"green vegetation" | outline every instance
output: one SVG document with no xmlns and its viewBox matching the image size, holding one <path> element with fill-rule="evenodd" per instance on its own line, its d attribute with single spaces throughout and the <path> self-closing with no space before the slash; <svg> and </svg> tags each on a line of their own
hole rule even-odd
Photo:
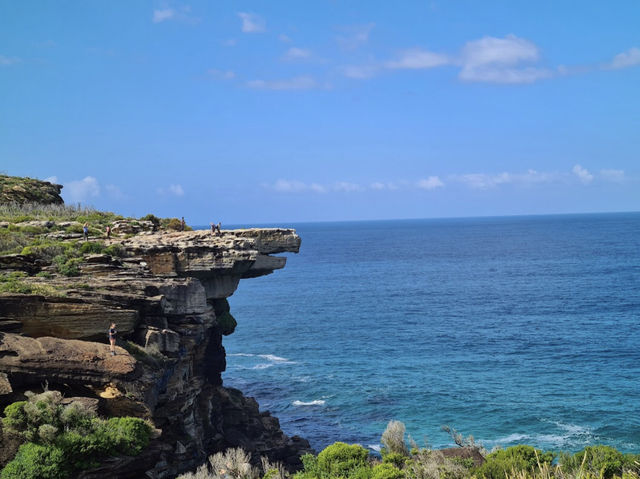
<svg viewBox="0 0 640 479">
<path fill-rule="evenodd" d="M 14 459 L 6 465 L 0 474 L 0 479 L 50 479 L 66 478 L 80 470 L 96 467 L 104 457 L 119 455 L 137 455 L 146 447 L 151 437 L 151 427 L 142 419 L 127 417 L 116 417 L 106 420 L 97 417 L 95 412 L 78 402 L 62 405 L 62 395 L 56 391 L 46 391 L 40 394 L 30 394 L 28 400 L 14 403 L 5 408 L 5 416 L 2 420 L 5 434 L 13 434 L 21 436 L 26 442 L 21 445 Z"/>
<path fill-rule="evenodd" d="M 444 428 L 458 445 L 464 444 L 457 450 L 465 454 L 447 454 L 443 451 L 420 448 L 412 441 L 410 451 L 405 441 L 405 425 L 397 421 L 390 421 L 382 436 L 382 460 L 369 456 L 368 451 L 359 445 L 337 442 L 327 447 L 316 456 L 309 454 L 302 456 L 303 470 L 290 476 L 279 466 L 263 461 L 262 471 L 251 467 L 248 454 L 240 449 L 231 449 L 210 457 L 209 463 L 202 466 L 195 472 L 182 475 L 178 479 L 300 479 L 640 479 L 640 455 L 623 454 L 607 446 L 590 446 L 575 454 L 560 454 L 559 464 L 551 465 L 556 458 L 556 453 L 541 451 L 530 446 L 520 445 L 498 450 L 488 454 L 469 437 L 465 438 L 452 428 Z M 479 462 L 484 461 L 479 466 L 474 463 L 474 457 Z"/>
<path fill-rule="evenodd" d="M 11 293 L 30 294 L 48 296 L 62 296 L 61 292 L 53 287 L 45 284 L 25 281 L 26 274 L 21 272 L 12 272 L 5 274 L 0 274 L 0 293 Z"/>
<path fill-rule="evenodd" d="M 63 201 L 59 194 L 61 190 L 61 186 L 35 179 L 20 177 L 15 177 L 4 175 L 0 175 L 0 202 L 5 203 L 9 202 L 22 204 L 31 202 L 47 204 L 53 203 L 60 205 Z"/>
</svg>

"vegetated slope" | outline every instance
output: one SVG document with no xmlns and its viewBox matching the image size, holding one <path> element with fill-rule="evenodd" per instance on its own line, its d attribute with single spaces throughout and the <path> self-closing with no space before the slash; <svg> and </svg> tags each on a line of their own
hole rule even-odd
<svg viewBox="0 0 640 479">
<path fill-rule="evenodd" d="M 60 195 L 63 186 L 44 181 L 30 178 L 20 177 L 15 177 L 4 175 L 0 175 L 0 203 L 16 203 L 20 204 L 29 203 L 54 204 L 62 204 L 63 200 Z"/>
</svg>

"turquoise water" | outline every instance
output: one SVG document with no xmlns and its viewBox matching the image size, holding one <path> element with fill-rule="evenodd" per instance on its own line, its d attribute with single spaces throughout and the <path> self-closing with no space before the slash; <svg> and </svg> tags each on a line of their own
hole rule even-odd
<svg viewBox="0 0 640 479">
<path fill-rule="evenodd" d="M 489 447 L 526 443 L 546 449 L 577 450 L 588 444 L 607 443 L 625 451 L 640 452 L 640 213 L 556 216 L 302 224 L 294 225 L 303 239 L 300 255 L 290 255 L 285 269 L 266 277 L 243 281 L 229 303 L 239 324 L 235 333 L 224 339 L 228 366 L 223 378 L 226 385 L 240 388 L 279 418 L 285 433 L 305 436 L 317 450 L 337 440 L 360 443 L 375 450 L 388 419 L 402 420 L 414 439 L 438 447 L 452 444 L 440 427 L 447 424 Z"/>
</svg>

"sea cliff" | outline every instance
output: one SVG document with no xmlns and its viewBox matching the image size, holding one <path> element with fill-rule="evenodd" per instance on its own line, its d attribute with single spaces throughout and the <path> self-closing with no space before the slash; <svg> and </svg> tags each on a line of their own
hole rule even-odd
<svg viewBox="0 0 640 479">
<path fill-rule="evenodd" d="M 259 229 L 223 230 L 219 235 L 208 231 L 172 231 L 158 226 L 157 221 L 101 218 L 114 229 L 110 240 L 93 231 L 87 242 L 82 241 L 76 228 L 85 217 L 79 214 L 77 221 L 41 220 L 3 221 L 0 228 L 8 232 L 31 232 L 32 242 L 18 253 L 0 255 L 0 271 L 5 281 L 18 286 L 0 292 L 0 408 L 23 398 L 25 391 L 58 390 L 67 398 L 81 397 L 95 404 L 102 416 L 134 416 L 149 420 L 156 429 L 156 437 L 140 456 L 111 458 L 99 468 L 81 473 L 80 478 L 170 477 L 203 463 L 209 454 L 231 447 L 243 447 L 257 460 L 262 455 L 296 469 L 300 464 L 300 455 L 309 451 L 308 441 L 298 437 L 289 438 L 281 431 L 277 418 L 259 410 L 257 402 L 237 390 L 224 387 L 221 375 L 226 366 L 223 336 L 232 333 L 236 325 L 227 298 L 233 294 L 241 280 L 266 275 L 284 267 L 286 259 L 275 254 L 300 251 L 300 238 L 292 229 Z M 119 336 L 115 357 L 110 354 L 106 333 L 110 323 L 116 322 Z M 5 440 L 1 447 L 5 463 L 18 446 Z M 46 248 L 57 248 L 63 252 L 52 259 Z"/>
</svg>

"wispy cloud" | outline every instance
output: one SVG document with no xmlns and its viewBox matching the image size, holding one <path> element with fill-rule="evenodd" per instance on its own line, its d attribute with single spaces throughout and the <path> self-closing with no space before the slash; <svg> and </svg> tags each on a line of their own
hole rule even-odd
<svg viewBox="0 0 640 479">
<path fill-rule="evenodd" d="M 283 58 L 286 60 L 302 60 L 307 59 L 311 57 L 311 50 L 303 48 L 293 47 L 288 49 Z"/>
<path fill-rule="evenodd" d="M 358 184 L 350 182 L 341 181 L 335 183 L 332 188 L 334 191 L 345 192 L 359 192 L 364 190 L 364 188 Z"/>
<path fill-rule="evenodd" d="M 278 36 L 278 40 L 284 43 L 289 43 L 292 41 L 290 37 L 288 35 L 284 34 L 279 34 Z"/>
<path fill-rule="evenodd" d="M 56 176 L 52 176 L 45 178 L 43 181 L 49 182 L 53 184 L 58 184 L 58 177 Z"/>
<path fill-rule="evenodd" d="M 263 18 L 256 14 L 244 12 L 238 12 L 238 16 L 239 16 L 242 22 L 241 30 L 245 33 L 261 33 L 266 31 L 266 22 Z"/>
<path fill-rule="evenodd" d="M 599 176 L 604 180 L 613 182 L 620 183 L 624 182 L 626 178 L 624 170 L 614 169 L 602 169 Z"/>
<path fill-rule="evenodd" d="M 572 169 L 573 174 L 585 185 L 589 184 L 594 180 L 594 175 L 577 163 Z"/>
<path fill-rule="evenodd" d="M 428 178 L 419 180 L 417 183 L 418 188 L 427 190 L 431 190 L 439 188 L 444 187 L 444 182 L 437 176 L 429 176 Z"/>
<path fill-rule="evenodd" d="M 95 177 L 87 176 L 80 180 L 72 181 L 64 184 L 63 194 L 69 202 L 75 203 L 80 202 L 84 202 L 99 196 L 101 189 L 98 181 Z"/>
<path fill-rule="evenodd" d="M 521 83 L 531 83 L 537 80 L 551 77 L 553 73 L 550 69 L 522 65 L 537 62 L 540 56 L 537 46 L 528 40 L 510 34 L 503 38 L 489 37 L 489 36 L 469 42 L 463 48 L 461 58 L 461 69 L 458 77 L 464 81 L 477 82 L 506 83 L 516 84 Z"/>
<path fill-rule="evenodd" d="M 8 66 L 16 64 L 21 62 L 21 59 L 16 57 L 9 57 L 2 55 L 0 55 L 0 66 Z"/>
<path fill-rule="evenodd" d="M 253 89 L 270 90 L 306 90 L 320 87 L 320 84 L 313 78 L 309 76 L 300 76 L 289 79 L 269 81 L 260 79 L 246 82 L 246 86 Z"/>
<path fill-rule="evenodd" d="M 373 64 L 367 65 L 351 65 L 343 67 L 342 70 L 343 74 L 348 78 L 357 79 L 367 79 L 373 77 L 381 68 L 377 65 Z"/>
<path fill-rule="evenodd" d="M 230 80 L 234 79 L 236 75 L 233 71 L 229 70 L 209 69 L 207 71 L 207 75 L 212 78 L 220 80 Z"/>
<path fill-rule="evenodd" d="M 156 189 L 156 193 L 161 196 L 172 196 L 181 197 L 185 195 L 183 187 L 179 184 L 171 184 L 165 188 L 161 187 Z"/>
<path fill-rule="evenodd" d="M 318 193 L 326 193 L 326 188 L 319 184 L 315 183 L 307 183 L 296 180 L 279 179 L 272 185 L 262 185 L 279 192 L 288 193 L 308 192 L 307 191 Z"/>
<path fill-rule="evenodd" d="M 176 13 L 174 9 L 170 8 L 163 9 L 157 9 L 153 11 L 152 21 L 155 23 L 160 23 L 175 18 Z"/>
<path fill-rule="evenodd" d="M 607 69 L 621 69 L 630 67 L 640 65 L 640 48 L 632 47 L 626 51 L 618 54 L 614 57 L 612 61 L 604 66 Z"/>
<path fill-rule="evenodd" d="M 371 32 L 375 26 L 374 22 L 363 25 L 357 25 L 341 27 L 341 34 L 338 35 L 336 39 L 341 48 L 348 50 L 355 50 L 365 45 L 368 41 Z"/>
<path fill-rule="evenodd" d="M 451 175 L 450 179 L 464 184 L 469 187 L 476 189 L 486 189 L 505 184 L 514 184 L 529 185 L 555 182 L 561 180 L 565 175 L 553 172 L 540 172 L 534 169 L 530 169 L 523 173 L 516 173 L 504 172 L 495 174 L 479 173 L 471 173 L 459 175 Z"/>
<path fill-rule="evenodd" d="M 397 59 L 390 61 L 385 64 L 385 67 L 391 69 L 424 69 L 436 67 L 448 64 L 450 61 L 448 56 L 417 48 L 402 52 Z"/>
<path fill-rule="evenodd" d="M 236 46 L 237 42 L 236 39 L 230 38 L 232 39 L 229 39 L 222 41 L 222 45 L 226 47 L 232 47 Z"/>
</svg>

